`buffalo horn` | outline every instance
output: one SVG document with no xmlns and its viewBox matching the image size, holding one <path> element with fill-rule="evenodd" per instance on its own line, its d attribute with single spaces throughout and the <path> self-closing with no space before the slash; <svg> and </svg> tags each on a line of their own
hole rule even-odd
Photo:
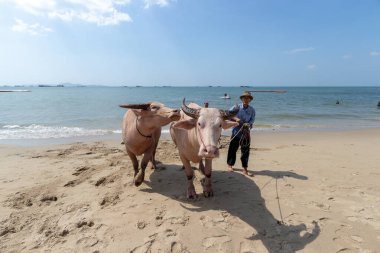
<svg viewBox="0 0 380 253">
<path fill-rule="evenodd" d="M 119 107 L 131 109 L 139 109 L 146 110 L 150 107 L 150 103 L 146 103 L 148 104 L 129 104 L 119 105 Z"/>
<path fill-rule="evenodd" d="M 239 110 L 239 107 L 236 108 L 235 107 L 232 111 L 226 110 L 220 110 L 221 115 L 224 120 L 230 119 L 232 117 L 236 116 Z"/>
<path fill-rule="evenodd" d="M 197 119 L 199 116 L 199 109 L 195 109 L 188 107 L 185 103 L 185 98 L 183 98 L 182 105 L 182 107 L 181 108 L 184 113 L 189 116 L 195 119 Z"/>
</svg>

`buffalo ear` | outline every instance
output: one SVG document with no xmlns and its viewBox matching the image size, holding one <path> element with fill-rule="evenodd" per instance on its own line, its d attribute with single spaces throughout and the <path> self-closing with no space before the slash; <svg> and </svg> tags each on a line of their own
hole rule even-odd
<svg viewBox="0 0 380 253">
<path fill-rule="evenodd" d="M 150 113 L 152 113 L 150 111 L 138 109 L 130 109 L 136 116 L 140 116 L 140 117 L 148 115 Z"/>
<path fill-rule="evenodd" d="M 232 127 L 238 126 L 239 124 L 240 123 L 228 120 L 224 120 L 222 126 L 223 129 L 228 129 Z"/>
<path fill-rule="evenodd" d="M 196 125 L 196 120 L 192 119 L 188 120 L 184 120 L 175 122 L 172 126 L 174 128 L 184 129 L 189 130 L 195 127 Z"/>
</svg>

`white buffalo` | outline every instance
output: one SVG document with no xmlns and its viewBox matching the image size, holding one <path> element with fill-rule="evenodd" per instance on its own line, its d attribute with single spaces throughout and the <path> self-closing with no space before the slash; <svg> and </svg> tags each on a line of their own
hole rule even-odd
<svg viewBox="0 0 380 253">
<path fill-rule="evenodd" d="M 162 104 L 157 102 L 149 102 L 144 104 L 128 104 L 120 105 L 120 107 L 129 109 L 124 116 L 122 126 L 122 135 L 126 150 L 133 164 L 134 172 L 134 182 L 137 187 L 144 181 L 145 170 L 149 161 L 152 163 L 152 168 L 156 168 L 155 156 L 156 150 L 161 133 L 161 127 L 168 124 L 173 121 L 180 119 L 180 109 L 173 109 L 166 107 Z M 140 164 L 141 169 L 139 172 L 139 163 L 136 157 L 143 154 L 144 155 Z"/>
<path fill-rule="evenodd" d="M 182 161 L 188 181 L 187 190 L 187 198 L 196 198 L 196 194 L 193 182 L 193 177 L 194 173 L 189 161 L 199 164 L 199 169 L 205 176 L 204 180 L 202 180 L 203 192 L 205 197 L 213 196 L 212 183 L 211 184 L 212 159 L 219 156 L 218 142 L 221 136 L 222 129 L 228 129 L 239 124 L 230 120 L 237 112 L 232 113 L 215 108 L 203 108 L 194 103 L 190 103 L 187 107 L 183 98 L 182 106 L 181 119 L 178 121 L 171 124 L 170 131 L 171 137 L 178 148 L 181 161 Z M 204 158 L 205 164 L 202 163 Z"/>
</svg>

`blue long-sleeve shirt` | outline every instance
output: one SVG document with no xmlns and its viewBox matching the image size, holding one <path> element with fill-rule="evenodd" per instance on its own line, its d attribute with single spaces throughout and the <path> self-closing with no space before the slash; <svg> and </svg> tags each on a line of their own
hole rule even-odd
<svg viewBox="0 0 380 253">
<path fill-rule="evenodd" d="M 235 136 L 239 131 L 238 136 L 238 137 L 241 136 L 242 132 L 241 131 L 239 133 L 240 128 L 241 130 L 241 128 L 244 123 L 249 123 L 251 127 L 252 126 L 255 120 L 255 114 L 256 116 L 255 109 L 251 106 L 249 104 L 247 108 L 244 108 L 242 103 L 237 106 L 239 106 L 239 110 L 236 116 L 236 117 L 240 119 L 239 125 L 233 128 L 232 133 L 233 136 Z M 232 106 L 229 111 L 232 112 L 235 110 L 235 106 Z"/>
</svg>

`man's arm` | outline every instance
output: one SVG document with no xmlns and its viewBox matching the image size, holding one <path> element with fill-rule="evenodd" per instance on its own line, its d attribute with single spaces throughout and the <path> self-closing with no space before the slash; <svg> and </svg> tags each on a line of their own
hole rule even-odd
<svg viewBox="0 0 380 253">
<path fill-rule="evenodd" d="M 249 122 L 250 126 L 251 129 L 255 120 L 255 114 L 256 116 L 255 110 L 252 106 L 252 112 L 251 117 Z"/>
<path fill-rule="evenodd" d="M 234 114 L 238 112 L 240 109 L 239 105 L 237 104 L 236 104 L 230 108 L 229 111 L 230 113 L 234 113 Z"/>
</svg>

